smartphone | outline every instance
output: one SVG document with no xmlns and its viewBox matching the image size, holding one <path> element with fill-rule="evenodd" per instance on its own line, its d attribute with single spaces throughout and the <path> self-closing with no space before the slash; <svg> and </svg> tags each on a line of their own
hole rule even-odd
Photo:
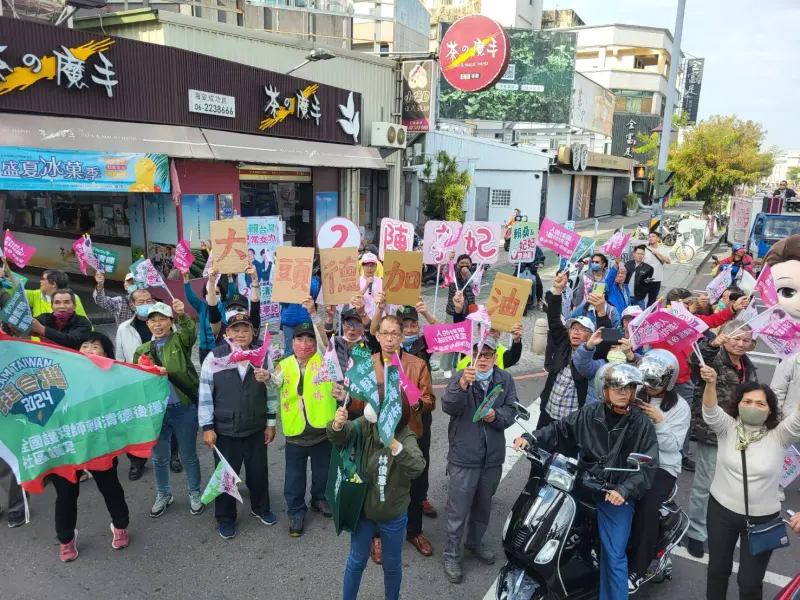
<svg viewBox="0 0 800 600">
<path fill-rule="evenodd" d="M 604 295 L 606 287 L 606 283 L 595 283 L 592 288 L 591 293 L 592 294 Z"/>
<path fill-rule="evenodd" d="M 617 344 L 622 337 L 622 333 L 618 329 L 614 328 L 603 328 L 601 332 L 602 342 L 612 344 Z"/>
<path fill-rule="evenodd" d="M 645 404 L 646 403 L 642 400 L 638 398 L 635 399 L 635 404 L 638 406 L 644 406 Z"/>
</svg>

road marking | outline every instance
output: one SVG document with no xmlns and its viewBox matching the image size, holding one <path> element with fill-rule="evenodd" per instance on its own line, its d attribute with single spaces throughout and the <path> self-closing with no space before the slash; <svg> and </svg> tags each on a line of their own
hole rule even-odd
<svg viewBox="0 0 800 600">
<path fill-rule="evenodd" d="M 771 572 L 766 572 L 763 581 L 772 584 L 779 588 L 785 588 L 792 580 L 792 578 Z M 708 563 L 708 556 L 707 552 L 702 558 L 693 557 L 684 547 L 680 546 L 671 552 L 673 556 L 679 556 L 691 561 L 707 565 Z M 734 560 L 732 573 L 738 573 L 739 563 Z"/>
</svg>

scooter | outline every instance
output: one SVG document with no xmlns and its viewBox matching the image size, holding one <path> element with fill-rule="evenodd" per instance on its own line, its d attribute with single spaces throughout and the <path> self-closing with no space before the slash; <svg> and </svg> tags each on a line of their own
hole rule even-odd
<svg viewBox="0 0 800 600">
<path fill-rule="evenodd" d="M 594 475 L 595 470 L 583 460 L 545 452 L 533 444 L 526 449 L 526 456 L 534 466 L 534 472 L 513 507 L 502 529 L 503 546 L 507 562 L 500 572 L 496 588 L 496 600 L 594 600 L 599 592 L 600 546 L 595 499 L 597 495 L 607 491 L 605 482 Z M 677 490 L 677 484 L 669 499 L 661 505 L 659 517 L 659 537 L 654 565 L 649 569 L 645 582 L 659 583 L 671 578 L 672 570 L 671 554 L 688 530 L 689 519 L 674 501 Z M 627 459 L 628 468 L 604 468 L 604 472 L 635 472 L 653 460 L 649 456 L 631 453 Z M 516 403 L 516 420 L 522 424 L 530 418 L 528 410 Z"/>
</svg>

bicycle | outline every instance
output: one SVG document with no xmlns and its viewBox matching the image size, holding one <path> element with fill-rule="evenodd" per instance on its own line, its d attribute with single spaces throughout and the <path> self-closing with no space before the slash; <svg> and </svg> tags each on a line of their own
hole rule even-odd
<svg viewBox="0 0 800 600">
<path fill-rule="evenodd" d="M 669 252 L 670 256 L 675 258 L 680 264 L 685 264 L 689 262 L 694 258 L 696 251 L 694 247 L 688 242 L 692 235 L 691 232 L 683 232 L 678 240 Z"/>
</svg>

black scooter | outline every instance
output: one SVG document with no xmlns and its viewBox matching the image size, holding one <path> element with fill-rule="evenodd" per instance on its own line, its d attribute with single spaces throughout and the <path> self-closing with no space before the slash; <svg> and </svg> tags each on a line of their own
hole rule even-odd
<svg viewBox="0 0 800 600">
<path fill-rule="evenodd" d="M 496 600 L 588 600 L 597 598 L 599 591 L 599 571 L 600 545 L 597 524 L 597 510 L 594 498 L 605 490 L 605 482 L 592 475 L 587 464 L 580 460 L 546 452 L 533 445 L 526 450 L 526 456 L 534 466 L 534 473 L 517 500 L 503 527 L 503 547 L 508 561 L 500 572 L 496 589 Z M 671 578 L 672 566 L 670 554 L 678 545 L 688 529 L 689 521 L 687 516 L 674 501 L 677 485 L 668 500 L 662 504 L 659 516 L 660 533 L 657 548 L 655 567 L 650 569 L 645 581 L 659 583 Z M 651 457 L 633 453 L 628 458 L 629 469 L 604 468 L 604 471 L 633 472 L 651 461 Z M 525 422 L 531 417 L 525 408 L 517 404 L 517 422 Z"/>
</svg>

